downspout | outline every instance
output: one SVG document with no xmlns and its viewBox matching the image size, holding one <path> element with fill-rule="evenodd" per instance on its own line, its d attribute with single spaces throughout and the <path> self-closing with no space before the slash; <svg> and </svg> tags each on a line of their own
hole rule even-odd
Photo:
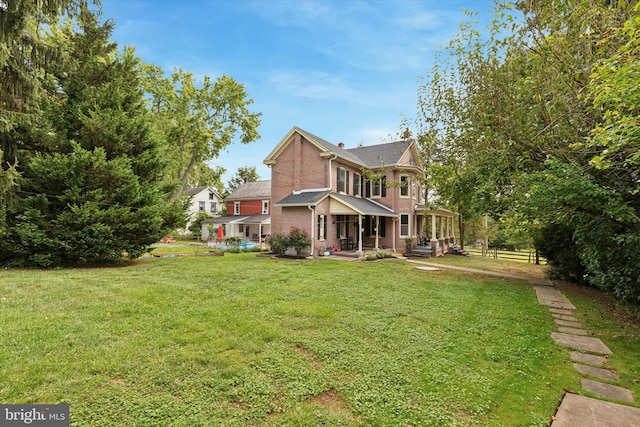
<svg viewBox="0 0 640 427">
<path fill-rule="evenodd" d="M 314 234 L 315 229 L 314 225 L 315 215 L 315 210 L 311 205 L 307 205 L 308 208 L 311 212 L 311 243 L 310 256 L 313 257 L 314 255 L 314 243 L 315 239 Z"/>
<path fill-rule="evenodd" d="M 328 189 L 332 189 L 332 160 L 334 160 L 338 157 L 337 154 L 334 154 L 332 158 L 329 158 L 329 164 L 328 162 L 329 168 L 329 182 L 327 186 Z"/>
</svg>

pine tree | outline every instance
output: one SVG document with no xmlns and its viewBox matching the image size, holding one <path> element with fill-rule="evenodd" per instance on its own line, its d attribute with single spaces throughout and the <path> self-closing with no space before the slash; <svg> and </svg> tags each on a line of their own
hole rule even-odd
<svg viewBox="0 0 640 427">
<path fill-rule="evenodd" d="M 8 235 L 0 244 L 0 262 L 17 265 L 53 266 L 116 261 L 121 260 L 124 253 L 131 258 L 137 257 L 172 227 L 180 212 L 167 202 L 167 192 L 162 190 L 162 142 L 156 139 L 150 129 L 150 117 L 145 105 L 138 72 L 138 60 L 130 49 L 119 54 L 115 44 L 109 41 L 113 23 L 108 21 L 100 26 L 93 14 L 84 11 L 78 19 L 79 32 L 70 25 L 52 33 L 52 43 L 67 46 L 63 59 L 57 62 L 50 79 L 45 82 L 47 97 L 42 103 L 42 120 L 48 130 L 40 147 L 24 160 L 20 203 L 8 215 Z"/>
</svg>

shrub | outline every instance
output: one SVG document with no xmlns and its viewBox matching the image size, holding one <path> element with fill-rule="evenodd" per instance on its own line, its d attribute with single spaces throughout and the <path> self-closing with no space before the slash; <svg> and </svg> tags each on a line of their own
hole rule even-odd
<svg viewBox="0 0 640 427">
<path fill-rule="evenodd" d="M 280 256 L 284 256 L 288 247 L 289 247 L 288 240 L 287 236 L 284 233 L 278 232 L 271 234 L 267 239 L 267 243 L 271 248 L 272 252 L 273 252 Z"/>
<path fill-rule="evenodd" d="M 288 246 L 294 248 L 297 255 L 300 255 L 301 251 L 310 246 L 311 241 L 307 233 L 303 230 L 299 228 L 295 227 L 291 227 L 288 237 Z"/>
</svg>

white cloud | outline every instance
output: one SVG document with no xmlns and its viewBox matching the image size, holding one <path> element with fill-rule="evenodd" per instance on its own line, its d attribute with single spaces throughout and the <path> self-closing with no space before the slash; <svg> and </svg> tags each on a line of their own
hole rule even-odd
<svg viewBox="0 0 640 427">
<path fill-rule="evenodd" d="M 280 70 L 271 72 L 268 78 L 269 84 L 273 85 L 278 91 L 286 93 L 290 95 L 321 100 L 333 100 L 346 99 L 354 96 L 354 91 L 346 84 L 344 76 L 330 74 L 325 72 L 310 70 Z"/>
</svg>

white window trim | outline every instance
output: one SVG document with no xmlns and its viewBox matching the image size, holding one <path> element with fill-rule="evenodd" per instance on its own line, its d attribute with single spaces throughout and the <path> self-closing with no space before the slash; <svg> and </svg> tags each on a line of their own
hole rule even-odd
<svg viewBox="0 0 640 427">
<path fill-rule="evenodd" d="M 410 176 L 405 174 L 400 175 L 399 198 L 410 198 L 411 196 L 411 183 Z M 403 187 L 402 182 L 402 178 L 406 176 L 406 187 Z M 402 192 L 403 188 L 407 188 L 407 194 L 403 196 Z"/>
<path fill-rule="evenodd" d="M 371 198 L 382 198 L 382 188 L 383 182 L 382 178 L 376 180 L 372 180 L 370 185 L 371 187 Z M 378 190 L 378 194 L 374 194 L 374 189 L 376 185 L 376 181 L 377 182 Z"/>
<path fill-rule="evenodd" d="M 408 213 L 401 213 L 400 215 L 399 228 L 399 234 L 401 238 L 410 237 L 411 235 L 411 215 Z M 407 220 L 407 230 L 408 234 L 402 234 L 403 223 L 402 222 L 402 217 L 405 216 L 406 214 Z"/>
<path fill-rule="evenodd" d="M 353 178 L 354 192 L 353 196 L 358 197 L 362 197 L 361 191 L 362 181 L 362 175 L 354 173 L 353 174 Z M 356 177 L 358 182 L 357 187 L 356 184 Z"/>
<path fill-rule="evenodd" d="M 240 213 L 240 203 L 241 202 L 237 201 L 235 202 L 234 203 L 234 215 L 239 215 Z"/>
<path fill-rule="evenodd" d="M 346 169 L 341 167 L 337 167 L 337 174 L 336 189 L 338 193 L 345 194 L 347 193 L 347 187 L 346 189 L 347 184 L 346 181 L 347 171 Z M 344 179 L 341 181 L 340 176 L 341 174 L 341 170 L 344 174 Z M 340 187 L 340 181 L 343 185 L 343 187 L 341 190 Z"/>
<path fill-rule="evenodd" d="M 269 212 L 269 200 L 262 200 L 262 214 L 268 214 Z"/>
</svg>

